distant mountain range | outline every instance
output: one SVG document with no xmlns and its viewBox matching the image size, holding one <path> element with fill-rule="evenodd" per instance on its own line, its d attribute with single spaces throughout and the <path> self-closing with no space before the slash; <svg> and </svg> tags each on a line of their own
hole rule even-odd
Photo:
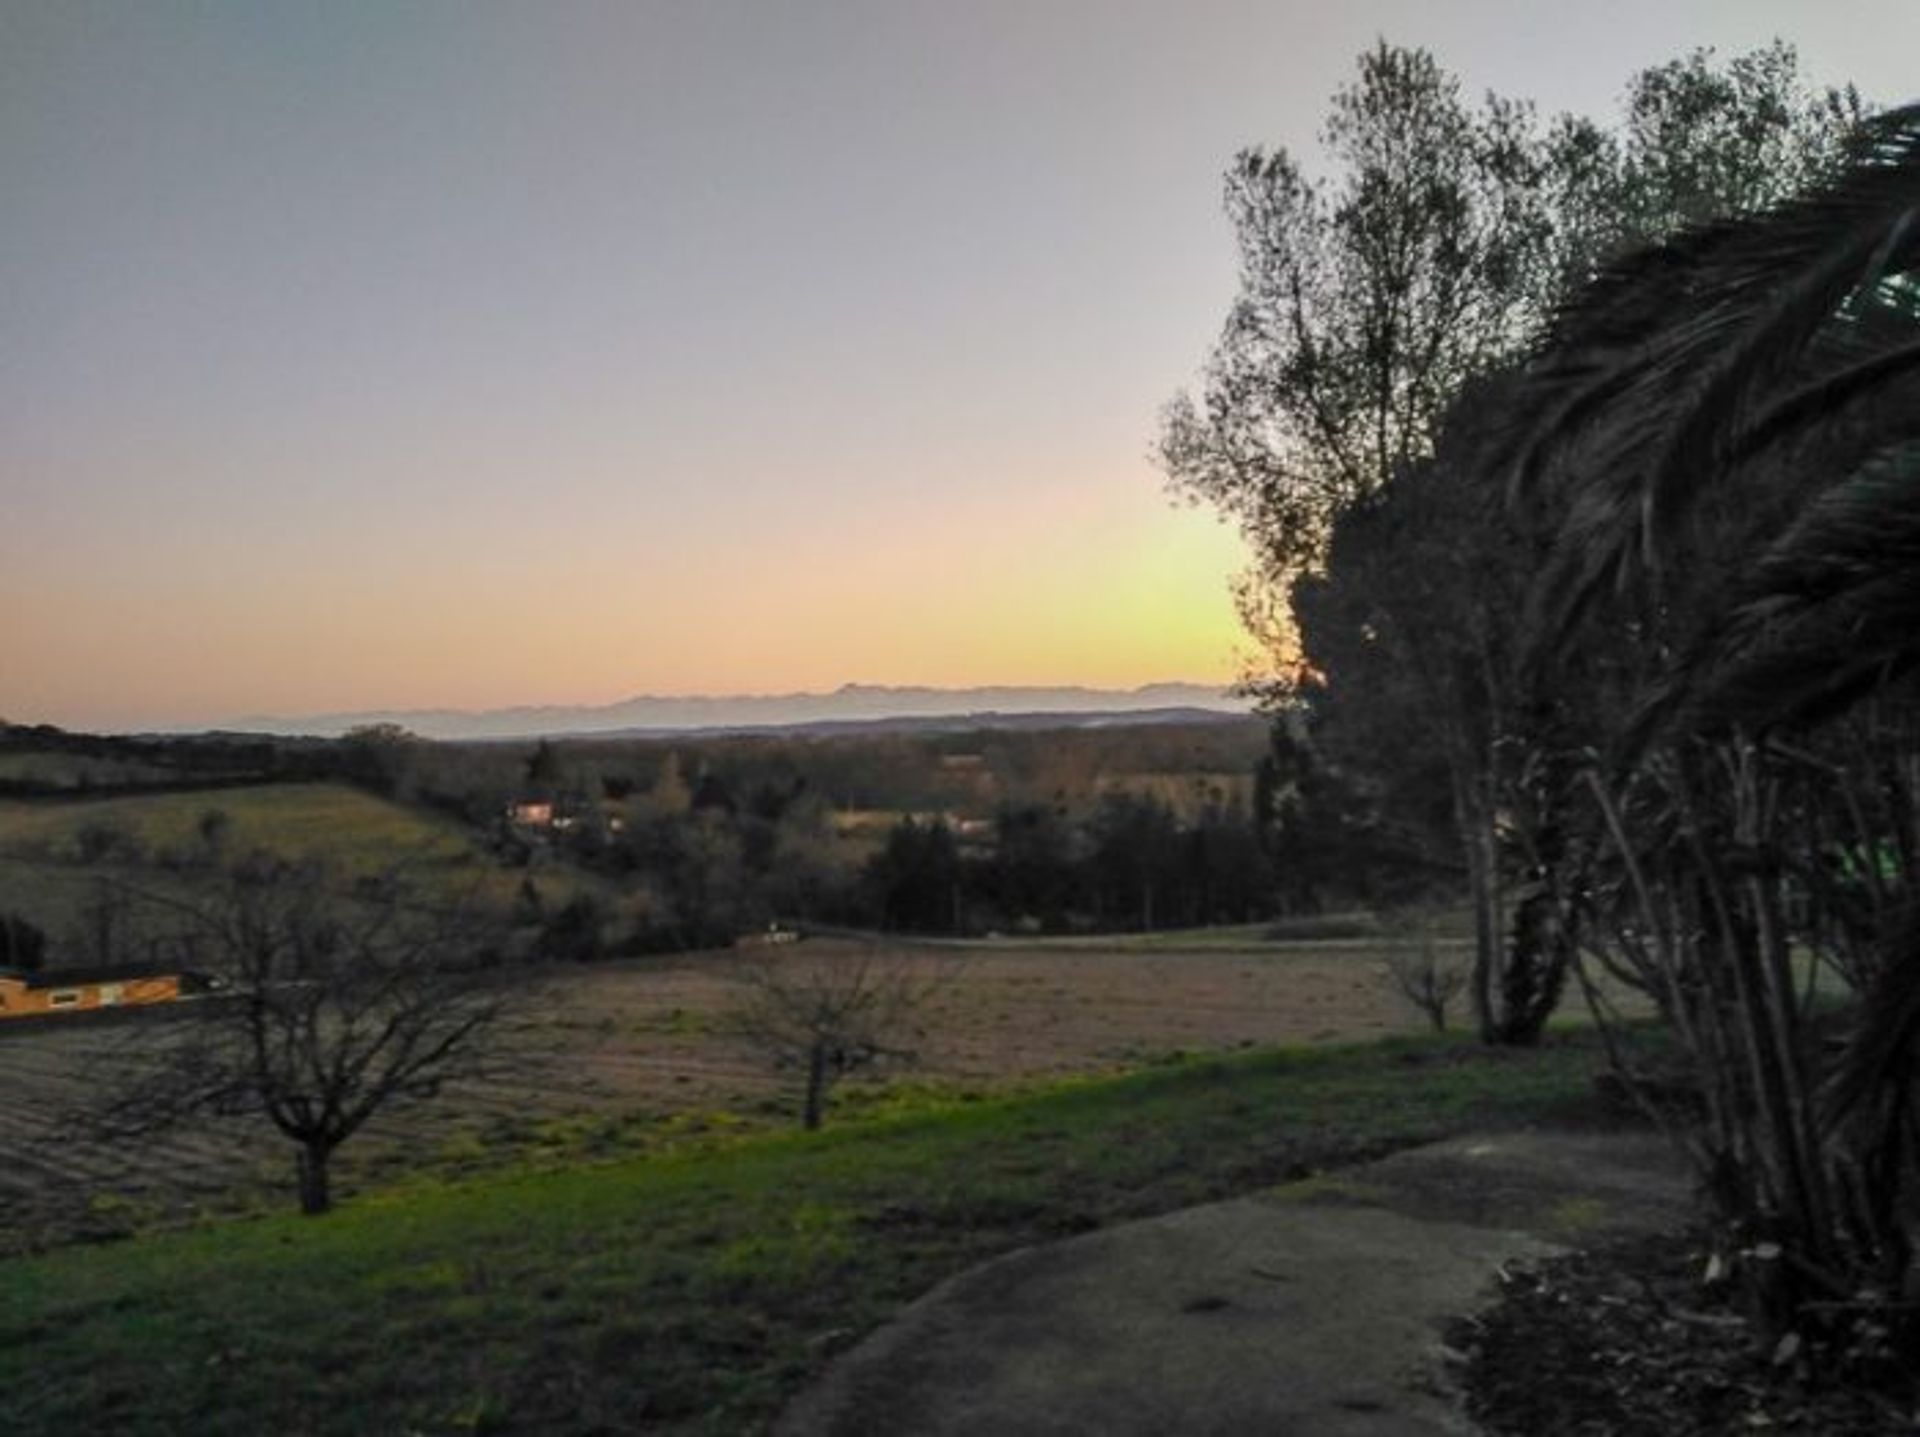
<svg viewBox="0 0 1920 1437">
<path fill-rule="evenodd" d="M 631 737 L 703 732 L 830 732 L 893 729 L 924 731 L 956 728 L 1074 726 L 1202 721 L 1243 716 L 1251 711 L 1251 702 L 1219 688 L 1185 683 L 1158 683 L 1127 690 L 1074 687 L 1008 686 L 957 689 L 849 684 L 831 692 L 729 697 L 641 696 L 602 706 L 526 706 L 480 711 L 436 709 L 379 711 L 292 717 L 253 717 L 219 726 L 224 729 L 275 735 L 334 736 L 363 725 L 392 722 L 426 738 L 472 740 L 570 736 Z"/>
</svg>

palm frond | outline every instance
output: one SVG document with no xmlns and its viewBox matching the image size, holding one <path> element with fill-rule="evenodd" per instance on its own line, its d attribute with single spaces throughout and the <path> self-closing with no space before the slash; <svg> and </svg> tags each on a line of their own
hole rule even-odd
<svg viewBox="0 0 1920 1437">
<path fill-rule="evenodd" d="M 1902 407 L 1916 431 L 1920 431 L 1920 395 L 1905 391 L 1907 386 L 1920 387 L 1920 340 L 1877 353 L 1847 368 L 1825 375 L 1770 403 L 1743 437 L 1736 459 L 1744 462 L 1764 454 L 1778 444 L 1801 440 L 1810 425 L 1844 423 L 1894 392 L 1905 402 Z"/>
<path fill-rule="evenodd" d="M 1668 683 L 1655 693 L 1637 727 L 1646 732 L 1685 713 L 1683 728 L 1712 729 L 1738 721 L 1752 727 L 1817 720 L 1920 663 L 1920 447 L 1905 442 L 1877 455 L 1845 480 L 1815 497 L 1789 526 L 1763 549 L 1718 605 L 1703 614 Z"/>
<path fill-rule="evenodd" d="M 1519 394 L 1521 435 L 1512 448 L 1512 484 L 1521 492 L 1546 490 L 1564 521 L 1533 618 L 1543 641 L 1554 642 L 1606 583 L 1637 567 L 1654 571 L 1677 520 L 1740 466 L 1735 461 L 1886 390 L 1920 367 L 1912 326 L 1889 326 L 1900 342 L 1880 340 L 1839 369 L 1817 340 L 1859 338 L 1845 323 L 1849 309 L 1870 311 L 1887 278 L 1920 266 L 1920 105 L 1884 114 L 1872 123 L 1860 156 L 1832 186 L 1763 215 L 1708 227 L 1614 267 L 1563 312 Z"/>
</svg>

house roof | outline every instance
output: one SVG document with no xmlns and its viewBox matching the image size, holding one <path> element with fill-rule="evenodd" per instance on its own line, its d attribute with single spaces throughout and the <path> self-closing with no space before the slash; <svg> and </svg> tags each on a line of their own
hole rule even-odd
<svg viewBox="0 0 1920 1437">
<path fill-rule="evenodd" d="M 0 967 L 0 978 L 8 978 L 23 982 L 28 989 L 65 988 L 119 981 L 129 981 L 184 976 L 178 968 L 156 968 L 150 965 L 128 964 L 95 964 L 30 971 Z"/>
</svg>

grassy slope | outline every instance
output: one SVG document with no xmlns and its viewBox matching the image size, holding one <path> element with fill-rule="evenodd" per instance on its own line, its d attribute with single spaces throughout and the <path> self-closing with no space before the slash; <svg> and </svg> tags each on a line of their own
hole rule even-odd
<svg viewBox="0 0 1920 1437">
<path fill-rule="evenodd" d="M 258 847 L 290 855 L 320 852 L 352 856 L 365 869 L 408 860 L 443 860 L 471 850 L 458 825 L 345 786 L 318 783 L 265 785 L 215 791 L 127 795 L 82 801 L 0 801 L 0 850 L 41 844 L 61 854 L 71 850 L 78 830 L 90 823 L 112 823 L 133 832 L 147 849 L 193 850 L 200 816 L 213 808 L 225 812 L 232 822 L 226 845 L 236 852 Z"/>
<path fill-rule="evenodd" d="M 1224 1195 L 1459 1130 L 1563 1115 L 1581 1107 L 1596 1057 L 1590 1040 L 1560 1039 L 1538 1054 L 1496 1053 L 1434 1040 L 1207 1061 L 861 1122 L 814 1135 L 781 1134 L 627 1163 L 369 1198 L 319 1221 L 272 1217 L 0 1264 L 0 1428 L 12 1433 L 310 1433 L 673 1430 L 729 1433 L 754 1429 L 835 1350 L 956 1269 L 1020 1244 Z"/>
<path fill-rule="evenodd" d="M 478 850 L 471 835 L 451 818 L 402 805 L 342 784 L 284 783 L 214 791 L 126 795 L 88 800 L 0 800 L 0 909 L 22 914 L 53 935 L 71 928 L 103 879 L 150 889 L 193 888 L 195 873 L 172 876 L 116 861 L 85 865 L 73 861 L 78 832 L 89 823 L 110 823 L 135 835 L 148 858 L 168 850 L 186 855 L 197 851 L 199 818 L 213 808 L 226 813 L 231 823 L 223 844 L 230 855 L 261 849 L 288 857 L 323 856 L 358 874 L 399 866 L 464 890 L 474 887 L 501 901 L 512 899 L 522 873 L 500 868 Z M 558 864 L 537 879 L 544 895 L 560 903 L 585 886 L 599 891 L 605 885 Z"/>
</svg>

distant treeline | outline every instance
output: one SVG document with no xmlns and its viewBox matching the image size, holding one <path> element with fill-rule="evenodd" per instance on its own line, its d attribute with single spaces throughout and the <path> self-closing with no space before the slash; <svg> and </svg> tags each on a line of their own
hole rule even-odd
<svg viewBox="0 0 1920 1437">
<path fill-rule="evenodd" d="M 652 787 L 670 761 L 696 773 L 719 773 L 740 790 L 804 781 L 836 809 L 935 810 L 1013 801 L 1077 801 L 1093 793 L 1098 778 L 1131 775 L 1249 774 L 1267 745 L 1264 720 L 1040 730 L 985 730 L 928 734 L 777 735 L 555 740 L 548 742 L 572 784 L 611 796 Z M 0 722 L 0 766 L 8 755 L 61 755 L 72 761 L 36 774 L 0 767 L 0 791 L 35 792 L 196 786 L 217 779 L 254 781 L 344 778 L 391 794 L 411 788 L 441 800 L 485 793 L 488 806 L 525 788 L 527 760 L 537 742 L 428 742 L 392 726 L 372 726 L 333 740 L 222 733 L 169 736 L 100 735 Z"/>
<path fill-rule="evenodd" d="M 1288 889 L 1275 870 L 1277 847 L 1243 804 L 1222 800 L 1185 819 L 1156 797 L 1120 793 L 1106 794 L 1082 815 L 1041 805 L 1003 805 L 986 820 L 901 817 L 872 837 L 848 836 L 806 787 L 756 789 L 736 800 L 712 777 L 693 788 L 670 772 L 662 784 L 617 809 L 568 811 L 564 828 L 537 835 L 503 820 L 495 838 L 504 861 L 523 863 L 533 879 L 556 857 L 613 880 L 633 898 L 619 944 L 633 950 L 701 946 L 782 919 L 930 934 L 1051 933 L 1128 930 L 1257 920 L 1288 910 Z M 559 938 L 569 943 L 607 915 L 589 912 L 571 916 Z"/>
<path fill-rule="evenodd" d="M 70 732 L 51 725 L 23 725 L 0 722 L 0 795 L 31 797 L 125 794 L 239 786 L 258 782 L 316 780 L 343 776 L 340 746 L 320 739 L 284 739 L 212 733 L 182 736 L 121 736 Z"/>
<path fill-rule="evenodd" d="M 1083 819 L 1043 805 L 1004 807 L 993 819 L 988 843 L 970 843 L 942 820 L 899 822 L 862 872 L 869 921 L 888 930 L 935 933 L 1115 931 L 1247 922 L 1276 915 L 1285 905 L 1266 836 L 1243 805 L 1221 803 L 1186 821 L 1154 797 L 1117 793 L 1104 796 Z"/>
<path fill-rule="evenodd" d="M 735 793 L 804 784 L 837 810 L 964 811 L 985 814 L 998 802 L 1090 802 L 1103 782 L 1147 775 L 1250 775 L 1267 746 L 1265 721 L 1250 717 L 1243 721 L 1044 730 L 982 730 L 931 734 L 761 735 L 658 739 L 555 739 L 548 744 L 573 785 L 612 796 L 652 788 L 670 763 L 692 776 L 713 775 Z M 444 793 L 477 786 L 504 791 L 522 783 L 533 740 L 522 743 L 435 743 L 419 754 L 411 770 L 421 784 Z"/>
<path fill-rule="evenodd" d="M 951 733 L 438 743 L 387 725 L 357 730 L 338 740 L 289 740 L 230 735 L 120 739 L 12 725 L 0 731 L 0 791 L 76 796 L 294 781 L 336 780 L 458 819 L 503 866 L 526 870 L 521 917 L 547 934 L 551 957 L 710 946 L 779 918 L 926 933 L 1111 931 L 1249 921 L 1377 898 L 1433 878 L 1403 845 L 1352 816 L 1367 809 L 1280 726 L 1255 718 L 1243 722 Z M 555 909 L 544 873 L 583 870 L 597 880 Z"/>
<path fill-rule="evenodd" d="M 1263 721 L 1239 723 L 963 733 L 540 741 L 525 745 L 421 743 L 395 730 L 364 731 L 343 741 L 347 769 L 393 795 L 458 815 L 491 832 L 502 858 L 535 869 L 557 858 L 605 876 L 633 896 L 626 945 L 687 946 L 784 918 L 932 933 L 1117 929 L 1258 919 L 1287 906 L 1254 805 L 1254 774 L 1268 743 Z M 539 827 L 511 818 L 515 803 L 552 803 Z M 592 926 L 579 914 L 568 929 L 583 934 Z"/>
</svg>

